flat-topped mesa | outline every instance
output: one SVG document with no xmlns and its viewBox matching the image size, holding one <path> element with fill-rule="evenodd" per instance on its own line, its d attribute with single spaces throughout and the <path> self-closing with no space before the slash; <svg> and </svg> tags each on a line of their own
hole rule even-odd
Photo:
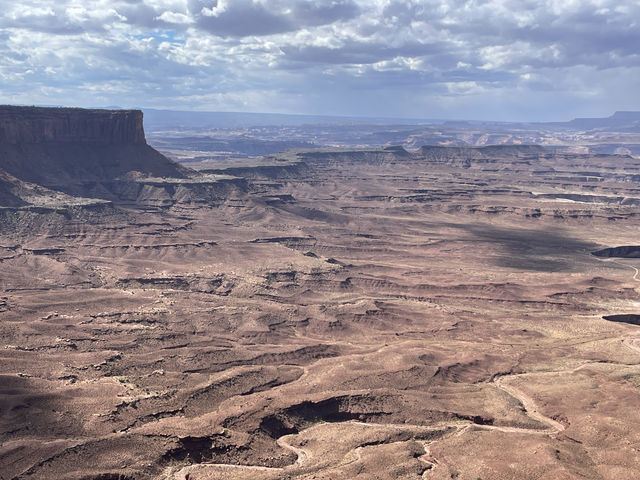
<svg viewBox="0 0 640 480">
<path fill-rule="evenodd" d="M 115 183 L 129 182 L 136 178 L 159 177 L 185 179 L 191 175 L 190 171 L 159 153 L 146 143 L 142 121 L 142 112 L 134 110 L 89 110 L 77 108 L 57 108 L 0 106 L 0 169 L 18 181 L 36 184 L 74 196 L 113 200 L 117 199 Z M 15 185 L 10 191 L 19 192 L 20 188 Z"/>
<path fill-rule="evenodd" d="M 422 146 L 420 150 L 423 155 L 443 155 L 449 157 L 480 157 L 501 155 L 507 156 L 537 155 L 550 153 L 545 147 L 540 145 L 498 144 L 500 145 L 468 146 L 452 146 L 430 145 Z"/>
<path fill-rule="evenodd" d="M 52 143 L 88 143 L 111 144 L 146 144 L 143 126 L 143 113 L 138 110 L 98 110 L 74 108 L 54 108 L 11 106 L 0 106 L 0 143 L 17 144 Z"/>
<path fill-rule="evenodd" d="M 500 145 L 474 146 L 451 146 L 427 145 L 420 148 L 419 155 L 425 160 L 431 162 L 463 166 L 466 168 L 474 164 L 481 165 L 489 163 L 500 163 L 505 162 L 511 164 L 524 162 L 528 162 L 533 159 L 552 154 L 552 151 L 540 145 L 520 145 L 502 144 Z"/>
<path fill-rule="evenodd" d="M 285 156 L 294 156 L 299 160 L 311 165 L 325 165 L 332 166 L 343 164 L 348 164 L 385 165 L 400 161 L 408 161 L 412 155 L 401 146 L 388 146 L 379 148 L 333 148 L 311 149 L 295 149 L 284 152 Z"/>
</svg>

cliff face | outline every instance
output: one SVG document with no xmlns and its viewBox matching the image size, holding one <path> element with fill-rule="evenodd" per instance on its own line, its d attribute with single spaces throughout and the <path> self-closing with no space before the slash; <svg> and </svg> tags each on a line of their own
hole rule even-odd
<svg viewBox="0 0 640 480">
<path fill-rule="evenodd" d="M 188 175 L 187 170 L 164 156 L 145 143 L 141 111 L 131 110 L 89 110 L 73 108 L 51 108 L 0 106 L 0 169 L 20 180 L 37 184 L 78 195 L 82 193 L 88 183 L 97 184 L 114 181 L 135 172 L 135 176 L 172 177 L 181 178 Z"/>
<path fill-rule="evenodd" d="M 131 144 L 145 144 L 142 112 L 137 110 L 90 110 L 71 108 L 44 108 L 32 107 L 0 106 L 0 143 L 15 144 L 28 144 L 48 142 L 63 143 Z"/>
<path fill-rule="evenodd" d="M 518 163 L 542 156 L 551 154 L 553 152 L 540 145 L 506 145 L 494 145 L 475 147 L 443 146 L 423 146 L 420 150 L 420 155 L 425 161 L 437 163 L 448 163 L 454 165 L 462 165 L 469 167 L 474 164 L 481 164 L 502 162 L 513 163 Z"/>
<path fill-rule="evenodd" d="M 146 143 L 140 111 L 89 110 L 62 108 L 37 108 L 0 106 L 0 233 L 16 232 L 21 233 L 48 232 L 52 224 L 56 228 L 65 223 L 63 218 L 92 221 L 115 213 L 122 204 L 164 208 L 179 203 L 218 205 L 223 199 L 246 189 L 245 181 L 239 178 L 203 175 L 180 165 L 161 154 Z"/>
</svg>

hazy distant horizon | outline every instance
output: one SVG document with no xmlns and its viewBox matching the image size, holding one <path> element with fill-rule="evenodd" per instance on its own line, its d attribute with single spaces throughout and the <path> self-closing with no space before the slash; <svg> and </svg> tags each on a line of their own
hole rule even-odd
<svg viewBox="0 0 640 480">
<path fill-rule="evenodd" d="M 150 107 L 111 105 L 98 105 L 80 106 L 73 104 L 12 104 L 15 106 L 53 108 L 76 108 L 118 110 L 139 110 L 152 115 L 146 115 L 147 119 L 155 114 L 172 114 L 205 115 L 225 117 L 231 117 L 263 119 L 267 123 L 261 124 L 242 122 L 242 126 L 249 126 L 272 125 L 280 124 L 278 120 L 291 119 L 290 123 L 286 121 L 282 125 L 299 125 L 307 122 L 314 123 L 368 123 L 384 125 L 396 124 L 403 125 L 439 124 L 444 122 L 479 124 L 487 123 L 504 124 L 529 124 L 566 123 L 576 120 L 585 119 L 605 119 L 613 116 L 620 111 L 614 111 L 602 116 L 576 117 L 545 121 L 505 120 L 468 118 L 419 118 L 342 115 L 320 115 L 305 113 L 291 113 L 248 111 L 223 111 L 188 109 L 167 109 Z M 630 112 L 636 112 L 640 114 L 640 110 Z"/>
</svg>

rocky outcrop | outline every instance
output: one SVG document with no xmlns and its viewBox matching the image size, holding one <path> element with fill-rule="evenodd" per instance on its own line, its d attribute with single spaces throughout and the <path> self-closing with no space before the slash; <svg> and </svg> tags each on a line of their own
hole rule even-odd
<svg viewBox="0 0 640 480">
<path fill-rule="evenodd" d="M 108 144 L 43 142 L 22 144 L 0 144 L 0 168 L 21 180 L 42 185 L 74 194 L 82 194 L 74 187 L 89 183 L 100 183 L 130 176 L 141 177 L 147 176 L 185 178 L 188 174 L 188 170 L 167 158 L 146 144 Z"/>
<path fill-rule="evenodd" d="M 303 161 L 310 165 L 316 165 L 333 166 L 353 164 L 362 164 L 378 166 L 385 165 L 406 161 L 412 158 L 410 153 L 400 146 L 391 146 L 391 147 L 368 149 L 325 149 L 307 150 L 284 152 L 290 155 L 295 155 L 298 159 Z"/>
<path fill-rule="evenodd" d="M 260 162 L 253 165 L 246 165 L 240 164 L 232 166 L 227 166 L 219 168 L 211 168 L 199 169 L 203 173 L 229 175 L 250 179 L 275 179 L 298 178 L 305 175 L 309 175 L 311 171 L 310 167 L 303 161 L 278 161 L 276 157 L 265 157 L 264 162 Z"/>
<path fill-rule="evenodd" d="M 91 110 L 75 108 L 50 108 L 7 106 L 0 106 L 0 143 L 16 144 L 28 144 L 48 142 L 71 143 L 126 144 L 135 144 L 142 145 L 146 144 L 143 126 L 143 113 L 138 110 Z"/>
<path fill-rule="evenodd" d="M 518 160 L 535 158 L 542 155 L 547 155 L 551 153 L 550 151 L 541 146 L 535 145 L 495 145 L 475 147 L 440 146 L 431 145 L 421 147 L 419 155 L 428 161 L 432 162 L 452 164 L 459 164 L 468 166 L 472 163 L 495 163 L 496 161 L 508 159 L 512 162 L 517 162 Z"/>
<path fill-rule="evenodd" d="M 29 204 L 20 196 L 20 191 L 23 190 L 22 183 L 4 171 L 0 170 L 0 206 L 9 207 L 21 207 Z"/>
<path fill-rule="evenodd" d="M 216 206 L 232 195 L 241 195 L 247 187 L 245 179 L 226 175 L 211 175 L 194 171 L 167 158 L 146 143 L 140 111 L 90 110 L 63 108 L 0 107 L 0 204 L 5 224 L 15 231 L 21 223 L 58 225 L 61 217 L 78 218 L 90 211 L 92 221 L 101 215 L 111 214 L 111 209 L 122 205 L 167 208 L 180 204 Z"/>
<path fill-rule="evenodd" d="M 73 108 L 49 108 L 2 106 L 0 110 L 0 171 L 4 171 L 12 181 L 12 188 L 3 188 L 7 192 L 14 192 L 18 188 L 16 181 L 39 185 L 75 196 L 96 196 L 96 192 L 105 190 L 99 186 L 123 179 L 152 177 L 173 178 L 188 178 L 193 172 L 162 155 L 147 144 L 144 135 L 142 111 L 132 110 L 89 110 Z M 19 206 L 20 202 L 8 194 L 0 196 L 0 201 L 6 196 L 3 206 Z M 113 195 L 106 192 L 98 197 L 113 200 Z"/>
<path fill-rule="evenodd" d="M 462 167 L 507 162 L 511 164 L 524 164 L 528 165 L 540 158 L 553 155 L 552 151 L 538 145 L 494 145 L 479 147 L 465 147 L 431 145 L 422 147 L 418 150 L 409 152 L 401 146 L 389 146 L 381 148 L 367 149 L 330 149 L 294 150 L 283 153 L 288 157 L 292 156 L 311 165 L 325 165 L 330 166 L 352 164 L 366 164 L 374 166 L 391 165 L 398 163 L 417 162 L 439 163 Z"/>
</svg>

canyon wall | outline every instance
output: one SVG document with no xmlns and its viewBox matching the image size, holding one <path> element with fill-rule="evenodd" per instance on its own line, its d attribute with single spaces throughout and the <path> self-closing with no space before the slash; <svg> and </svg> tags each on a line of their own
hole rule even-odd
<svg viewBox="0 0 640 480">
<path fill-rule="evenodd" d="M 131 144 L 146 144 L 143 126 L 143 113 L 138 110 L 91 110 L 75 108 L 50 108 L 7 106 L 0 106 L 0 142 L 14 144 L 51 142 L 72 143 Z"/>
<path fill-rule="evenodd" d="M 143 126 L 143 112 L 136 110 L 94 110 L 74 108 L 59 108 L 0 106 L 0 169 L 21 180 L 68 191 L 71 184 L 77 186 L 72 189 L 74 195 L 83 189 L 77 187 L 87 182 L 103 182 L 125 177 L 132 174 L 136 176 L 173 177 L 182 178 L 187 175 L 186 169 L 159 153 L 146 143 Z"/>
</svg>

